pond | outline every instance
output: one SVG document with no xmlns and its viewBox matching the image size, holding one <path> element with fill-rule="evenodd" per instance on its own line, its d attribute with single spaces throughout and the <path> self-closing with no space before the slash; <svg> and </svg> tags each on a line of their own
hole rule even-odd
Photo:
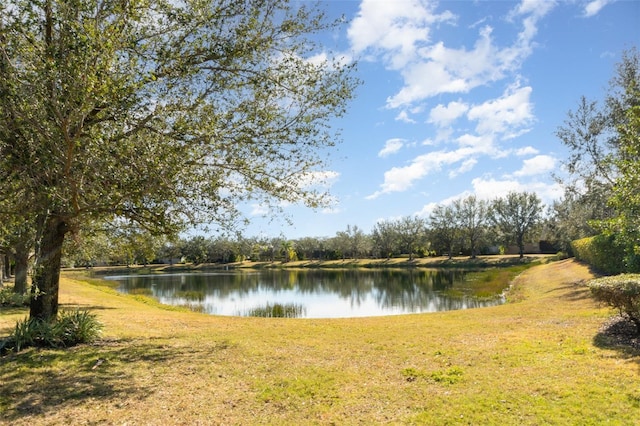
<svg viewBox="0 0 640 426">
<path fill-rule="evenodd" d="M 306 318 L 335 318 L 394 315 L 442 311 L 492 306 L 504 303 L 504 298 L 500 295 L 490 298 L 478 298 L 469 293 L 464 271 L 452 270 L 379 269 L 375 270 L 352 269 L 330 270 L 325 269 L 291 270 L 228 271 L 193 273 L 177 273 L 109 276 L 105 278 L 119 282 L 118 292 L 144 294 L 155 297 L 163 304 L 187 306 L 194 310 L 215 315 L 238 316 L 280 316 Z"/>
</svg>

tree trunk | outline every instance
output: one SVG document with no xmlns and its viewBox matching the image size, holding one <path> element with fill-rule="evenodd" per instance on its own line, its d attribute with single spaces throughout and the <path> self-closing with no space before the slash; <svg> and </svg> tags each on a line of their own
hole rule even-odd
<svg viewBox="0 0 640 426">
<path fill-rule="evenodd" d="M 4 263 L 3 263 L 5 258 L 4 254 L 0 253 L 0 286 L 1 288 L 5 280 L 5 272 Z"/>
<path fill-rule="evenodd" d="M 69 229 L 68 225 L 62 217 L 51 216 L 46 219 L 37 255 L 32 286 L 31 288 L 32 296 L 30 306 L 30 318 L 46 321 L 51 321 L 57 317 L 58 309 L 58 296 L 61 261 L 62 247 L 65 235 Z"/>
<path fill-rule="evenodd" d="M 518 240 L 519 254 L 520 259 L 522 259 L 524 256 L 524 243 L 523 236 L 518 236 Z"/>
<path fill-rule="evenodd" d="M 24 247 L 20 246 L 16 247 L 15 260 L 15 278 L 14 291 L 15 293 L 24 294 L 27 290 L 28 265 L 29 259 L 29 248 Z"/>
</svg>

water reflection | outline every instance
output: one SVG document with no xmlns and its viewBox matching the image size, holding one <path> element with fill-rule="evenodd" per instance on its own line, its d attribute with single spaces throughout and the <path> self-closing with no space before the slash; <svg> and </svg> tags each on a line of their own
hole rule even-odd
<svg viewBox="0 0 640 426">
<path fill-rule="evenodd" d="M 199 311 L 220 315 L 237 315 L 271 304 L 294 304 L 303 307 L 301 316 L 307 318 L 351 317 L 389 315 L 462 309 L 497 305 L 504 301 L 498 297 L 489 300 L 475 298 L 471 295 L 456 297 L 446 294 L 455 289 L 464 289 L 463 283 L 465 272 L 458 270 L 358 270 L 347 269 L 343 270 L 284 270 L 236 271 L 150 275 L 113 276 L 107 278 L 121 282 L 119 291 L 126 293 L 149 289 L 154 297 L 167 304 L 196 306 Z"/>
</svg>

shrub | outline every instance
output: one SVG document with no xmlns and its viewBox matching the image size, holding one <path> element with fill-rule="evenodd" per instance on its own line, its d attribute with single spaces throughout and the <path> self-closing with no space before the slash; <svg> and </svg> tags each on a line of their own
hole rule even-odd
<svg viewBox="0 0 640 426">
<path fill-rule="evenodd" d="M 89 343 L 98 339 L 102 329 L 102 325 L 97 319 L 96 315 L 86 311 L 75 310 L 73 311 L 62 311 L 57 321 L 53 324 L 54 328 L 54 334 L 60 337 L 63 346 L 71 346 L 83 343 Z"/>
<path fill-rule="evenodd" d="M 640 335 L 640 274 L 621 274 L 621 275 L 598 278 L 590 281 L 588 285 L 592 293 L 596 299 L 606 304 L 619 310 L 620 314 L 633 322 L 636 327 L 638 335 Z"/>
<path fill-rule="evenodd" d="M 15 293 L 12 288 L 6 287 L 0 289 L 0 306 L 13 306 L 15 307 L 28 306 L 30 299 L 30 295 L 27 293 L 23 294 L 19 293 Z"/>
<path fill-rule="evenodd" d="M 593 237 L 589 237 L 573 241 L 571 246 L 576 258 L 607 274 L 618 274 L 627 270 L 625 263 L 626 257 L 625 248 L 616 242 L 615 236 L 598 235 Z"/>
<path fill-rule="evenodd" d="M 82 343 L 89 343 L 95 341 L 99 336 L 102 326 L 94 314 L 87 311 L 74 310 L 76 311 L 62 311 L 54 322 L 50 322 L 34 319 L 26 319 L 17 322 L 13 333 L 0 344 L 0 351 L 5 352 L 12 349 L 17 352 L 28 347 L 45 347 L 56 348 L 73 346 Z"/>
</svg>

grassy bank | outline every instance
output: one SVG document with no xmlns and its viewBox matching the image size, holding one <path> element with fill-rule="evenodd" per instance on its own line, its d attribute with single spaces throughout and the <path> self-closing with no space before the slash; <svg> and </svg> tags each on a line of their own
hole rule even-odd
<svg viewBox="0 0 640 426">
<path fill-rule="evenodd" d="M 611 345 L 599 330 L 612 311 L 597 306 L 579 281 L 590 278 L 589 270 L 571 260 L 532 267 L 518 277 L 509 295 L 513 302 L 498 307 L 441 313 L 372 318 L 313 320 L 218 317 L 167 309 L 141 297 L 120 296 L 109 288 L 85 283 L 76 277 L 62 280 L 61 301 L 67 307 L 93 308 L 105 326 L 104 339 L 97 344 L 64 350 L 32 350 L 0 358 L 0 421 L 9 424 L 366 424 L 636 424 L 640 410 L 640 352 Z M 0 335 L 6 335 L 26 311 L 13 310 L 0 315 Z"/>
<path fill-rule="evenodd" d="M 189 263 L 168 265 L 169 264 L 159 264 L 123 266 L 94 267 L 89 269 L 70 269 L 69 271 L 90 272 L 97 275 L 105 273 L 114 274 L 121 273 L 125 274 L 132 273 L 154 273 L 215 270 L 226 269 L 308 269 L 315 268 L 334 269 L 357 268 L 452 268 L 467 269 L 497 267 L 507 267 L 549 261 L 556 258 L 556 255 L 536 254 L 521 258 L 517 255 L 483 255 L 472 259 L 467 256 L 458 256 L 451 259 L 444 257 L 430 257 L 409 259 L 408 257 L 399 257 L 387 259 L 368 259 L 318 260 L 302 260 L 285 262 L 279 261 L 246 261 L 223 264 L 193 264 Z"/>
</svg>

